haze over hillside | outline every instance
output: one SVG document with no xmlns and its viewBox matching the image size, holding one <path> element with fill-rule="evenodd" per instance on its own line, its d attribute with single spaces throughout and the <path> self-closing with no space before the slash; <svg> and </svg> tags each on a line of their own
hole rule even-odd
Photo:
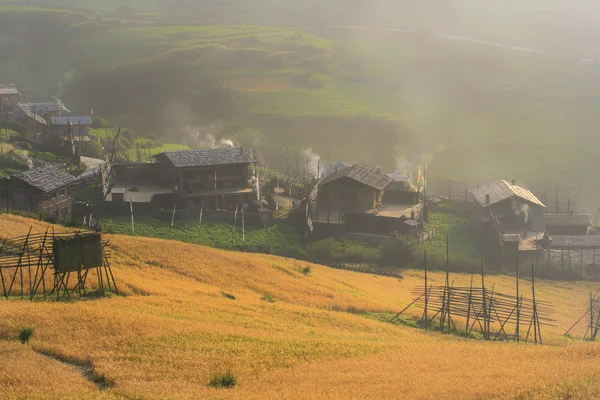
<svg viewBox="0 0 600 400">
<path fill-rule="evenodd" d="M 29 99 L 59 96 L 85 110 L 90 108 L 116 125 L 126 126 L 142 136 L 149 132 L 181 142 L 198 132 L 215 132 L 262 149 L 271 165 L 279 168 L 285 146 L 311 148 L 328 161 L 362 162 L 391 170 L 398 166 L 413 168 L 426 159 L 431 183 L 447 179 L 472 181 L 514 177 L 531 185 L 537 192 L 576 191 L 580 207 L 593 214 L 600 200 L 600 181 L 595 173 L 598 150 L 600 66 L 599 4 L 588 0 L 512 1 L 489 3 L 477 1 L 274 1 L 30 1 L 2 0 L 1 49 L 6 56 L 0 64 L 0 80 L 16 82 Z"/>
</svg>

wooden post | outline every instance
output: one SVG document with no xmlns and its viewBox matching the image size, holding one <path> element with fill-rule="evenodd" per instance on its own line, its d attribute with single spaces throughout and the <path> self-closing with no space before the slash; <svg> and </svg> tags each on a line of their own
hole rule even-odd
<svg viewBox="0 0 600 400">
<path fill-rule="evenodd" d="M 135 230 L 134 215 L 132 201 L 132 197 L 130 194 L 130 211 L 131 217 L 132 233 L 135 234 Z"/>
<path fill-rule="evenodd" d="M 424 250 L 424 283 L 425 297 L 424 314 L 425 326 L 425 330 L 428 330 L 428 303 L 429 299 L 428 286 L 428 280 L 427 259 L 427 252 L 428 251 Z"/>
<path fill-rule="evenodd" d="M 203 206 L 200 211 L 199 218 L 199 237 L 201 234 L 201 230 L 203 214 Z"/>
<path fill-rule="evenodd" d="M 563 271 L 565 266 L 564 261 L 564 238 L 565 237 L 561 236 L 561 268 Z"/>
<path fill-rule="evenodd" d="M 471 267 L 471 276 L 469 292 L 468 299 L 468 304 L 467 315 L 465 333 L 465 337 L 468 337 L 469 333 L 470 321 L 470 317 L 472 305 L 473 280 L 474 274 L 474 264 L 472 264 Z"/>
<path fill-rule="evenodd" d="M 534 265 L 532 262 L 531 266 L 532 274 L 532 290 L 533 312 L 533 322 L 534 336 L 535 344 L 539 343 L 538 342 L 538 323 L 539 323 L 537 315 L 537 307 L 535 293 L 535 276 Z M 541 342 L 541 337 L 540 340 Z"/>
<path fill-rule="evenodd" d="M 515 335 L 515 339 L 518 343 L 520 340 L 520 313 L 521 303 L 519 289 L 519 260 L 517 257 L 516 262 L 516 298 L 517 302 L 516 309 L 517 315 L 516 324 Z"/>
<path fill-rule="evenodd" d="M 484 266 L 483 259 L 481 259 L 481 278 L 482 290 L 483 312 L 484 322 L 483 327 L 484 333 L 483 331 L 484 338 L 485 340 L 489 340 L 488 324 L 489 317 L 488 319 L 487 302 L 487 296 L 485 287 L 484 276 Z"/>
<path fill-rule="evenodd" d="M 242 207 L 242 229 L 243 239 L 243 243 L 245 243 L 245 223 L 244 210 Z"/>
<path fill-rule="evenodd" d="M 592 332 L 593 326 L 593 321 L 594 317 L 593 310 L 593 299 L 592 292 L 590 292 L 590 306 L 589 310 L 590 316 L 590 322 L 589 326 L 590 334 L 590 336 Z M 591 335 L 590 337 L 591 340 Z"/>
</svg>

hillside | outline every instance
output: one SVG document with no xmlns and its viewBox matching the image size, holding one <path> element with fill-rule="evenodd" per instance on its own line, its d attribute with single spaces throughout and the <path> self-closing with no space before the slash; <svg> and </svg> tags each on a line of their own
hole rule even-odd
<svg viewBox="0 0 600 400">
<path fill-rule="evenodd" d="M 18 0 L 1 0 L 0 15 L 2 21 L 0 51 L 7 56 L 0 66 L 0 78 L 18 83 L 29 99 L 59 95 L 80 113 L 91 107 L 113 124 L 134 129 L 138 135 L 154 134 L 167 143 L 188 142 L 198 133 L 217 132 L 241 141 L 244 146 L 261 147 L 272 167 L 285 168 L 282 158 L 286 147 L 311 148 L 326 161 L 363 162 L 392 170 L 397 165 L 415 169 L 419 160 L 427 160 L 431 185 L 447 179 L 475 182 L 514 177 L 531 185 L 537 193 L 553 193 L 558 185 L 564 200 L 575 188 L 578 208 L 593 214 L 597 210 L 600 193 L 594 167 L 597 149 L 598 112 L 597 29 L 591 22 L 598 11 L 589 0 L 581 0 L 570 6 L 565 0 L 506 2 L 490 10 L 472 1 L 462 0 L 446 6 L 434 1 L 417 5 L 386 0 L 370 2 L 329 0 L 325 2 L 227 1 L 130 2 L 127 8 L 118 1 L 101 2 L 31 1 L 29 7 L 18 7 Z M 215 120 L 226 120 L 225 128 L 213 130 Z M 245 129 L 259 130 L 262 134 L 243 136 Z"/>
<path fill-rule="evenodd" d="M 600 382 L 593 377 L 600 372 L 597 362 L 600 351 L 598 345 L 559 337 L 576 316 L 582 312 L 592 284 L 539 282 L 539 298 L 554 301 L 558 326 L 544 331 L 547 346 L 488 343 L 429 333 L 368 318 L 363 313 L 395 313 L 411 300 L 410 290 L 422 281 L 419 271 L 406 271 L 402 280 L 339 271 L 316 265 L 309 265 L 292 260 L 270 256 L 233 253 L 175 242 L 108 235 L 114 253 L 113 268 L 122 296 L 61 302 L 0 301 L 0 391 L 5 399 L 34 398 L 241 398 L 510 398 L 521 395 L 531 398 L 548 398 L 560 393 L 598 393 Z M 47 228 L 39 222 L 2 214 L 0 218 L 0 237 L 25 234 L 31 224 L 37 232 Z M 212 375 L 230 368 L 238 378 L 239 386 L 230 390 L 210 389 L 207 384 Z M 102 391 L 64 361 L 92 368 L 110 387 Z M 29 347 L 10 340 L 20 328 L 28 326 L 37 328 Z M 495 282 L 497 290 L 512 291 L 512 280 L 507 277 L 487 277 Z M 466 281 L 468 276 L 452 275 L 457 283 Z M 442 276 L 434 273 L 432 280 L 441 281 Z"/>
</svg>

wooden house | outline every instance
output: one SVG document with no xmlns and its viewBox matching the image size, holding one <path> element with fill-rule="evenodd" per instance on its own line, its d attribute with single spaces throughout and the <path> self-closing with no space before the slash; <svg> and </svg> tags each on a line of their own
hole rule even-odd
<svg viewBox="0 0 600 400">
<path fill-rule="evenodd" d="M 315 231 L 325 232 L 326 235 L 335 234 L 353 238 L 362 238 L 370 240 L 389 237 L 392 233 L 407 234 L 413 233 L 421 227 L 418 221 L 420 212 L 420 204 L 402 204 L 397 202 L 384 200 L 387 189 L 394 181 L 391 177 L 375 169 L 358 164 L 337 171 L 321 180 L 318 185 L 315 204 L 310 214 L 312 222 L 315 226 Z"/>
<path fill-rule="evenodd" d="M 1 185 L 4 191 L 4 205 L 6 208 L 50 215 L 58 219 L 65 219 L 71 216 L 72 210 L 72 199 L 70 191 L 70 186 L 76 182 L 77 178 L 64 171 L 63 167 L 40 167 L 2 179 Z"/>
<path fill-rule="evenodd" d="M 183 200 L 185 208 L 202 207 L 208 209 L 234 209 L 240 206 L 247 205 L 255 199 L 254 191 L 250 184 L 251 174 L 249 168 L 255 161 L 251 151 L 241 148 L 215 148 L 211 149 L 187 150 L 167 152 L 156 155 L 155 158 L 165 172 L 167 179 L 164 183 L 168 184 Z"/>
<path fill-rule="evenodd" d="M 66 116 L 62 115 L 60 116 L 50 116 L 50 126 L 53 132 L 63 137 L 68 137 L 69 133 L 73 138 L 79 138 L 80 141 L 84 141 L 83 137 L 89 139 L 89 129 L 91 125 L 91 116 Z"/>
<path fill-rule="evenodd" d="M 113 202 L 123 202 L 146 203 L 150 209 L 171 208 L 176 204 L 178 209 L 187 209 L 202 208 L 206 210 L 234 210 L 240 206 L 252 206 L 257 198 L 251 185 L 251 174 L 249 168 L 255 161 L 250 151 L 240 148 L 216 148 L 212 149 L 188 150 L 166 152 L 154 156 L 156 163 L 114 165 L 113 169 L 115 173 L 115 184 L 106 200 Z"/>
<path fill-rule="evenodd" d="M 18 98 L 21 94 L 14 84 L 0 84 L 0 116 L 3 119 L 9 118 L 15 110 L 18 102 Z"/>
<path fill-rule="evenodd" d="M 583 236 L 587 235 L 592 225 L 592 222 L 589 214 L 546 214 L 544 215 L 546 222 L 547 230 L 550 235 L 579 235 Z"/>
<path fill-rule="evenodd" d="M 394 180 L 377 170 L 358 164 L 349 167 L 340 170 L 336 173 L 331 174 L 319 182 L 319 190 L 317 199 L 317 203 L 320 211 L 325 211 L 347 213 L 371 213 L 379 209 L 382 201 L 385 188 Z"/>
<path fill-rule="evenodd" d="M 418 204 L 419 200 L 419 192 L 417 188 L 413 183 L 411 177 L 401 173 L 396 172 L 391 174 L 386 174 L 393 179 L 392 183 L 385 189 L 384 203 L 407 204 Z"/>
<path fill-rule="evenodd" d="M 510 183 L 504 180 L 497 180 L 469 192 L 470 201 L 469 217 L 471 227 L 489 253 L 493 252 L 504 257 L 504 262 L 513 262 L 516 254 L 523 257 L 537 252 L 547 236 L 544 214 L 546 207 L 531 191 L 517 185 L 514 180 Z"/>
<path fill-rule="evenodd" d="M 501 232 L 506 233 L 546 232 L 544 213 L 546 206 L 530 191 L 517 185 L 514 181 L 510 183 L 504 180 L 498 180 L 470 191 L 470 197 L 472 204 L 470 211 L 470 221 L 473 229 L 480 232 L 485 231 L 487 226 L 493 225 L 496 219 Z"/>
</svg>

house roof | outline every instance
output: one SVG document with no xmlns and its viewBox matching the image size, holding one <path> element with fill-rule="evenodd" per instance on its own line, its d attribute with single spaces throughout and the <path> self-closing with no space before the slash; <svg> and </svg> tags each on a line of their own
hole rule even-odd
<svg viewBox="0 0 600 400">
<path fill-rule="evenodd" d="M 377 170 L 360 164 L 357 164 L 341 170 L 322 179 L 319 185 L 323 186 L 339 180 L 347 178 L 378 190 L 384 190 L 393 180 L 393 179 Z"/>
<path fill-rule="evenodd" d="M 520 234 L 514 234 L 508 233 L 510 234 L 503 234 L 503 241 L 506 242 L 514 242 L 519 243 L 521 242 L 521 238 Z"/>
<path fill-rule="evenodd" d="M 497 180 L 470 191 L 475 200 L 483 207 L 487 207 L 501 202 L 512 197 L 516 197 L 531 204 L 545 208 L 547 207 L 530 191 L 517 185 L 513 185 L 505 180 Z M 489 195 L 489 202 L 486 202 L 486 196 Z"/>
<path fill-rule="evenodd" d="M 31 119 L 35 119 L 35 121 L 39 124 L 43 125 L 47 125 L 47 121 L 43 118 L 37 114 L 35 114 L 32 112 L 26 109 L 23 109 L 23 114 L 27 117 Z"/>
<path fill-rule="evenodd" d="M 573 214 L 575 215 L 567 214 L 544 214 L 547 226 L 579 227 L 588 227 L 592 225 L 592 222 L 589 214 Z"/>
<path fill-rule="evenodd" d="M 14 84 L 0 84 L 0 95 L 19 94 L 21 94 L 20 93 Z"/>
<path fill-rule="evenodd" d="M 91 125 L 91 116 L 52 116 L 50 120 L 52 125 L 66 126 L 70 123 L 72 126 L 85 125 Z"/>
<path fill-rule="evenodd" d="M 50 167 L 46 166 L 32 169 L 12 176 L 11 179 L 18 179 L 43 192 L 47 193 L 58 189 L 64 187 L 77 181 L 77 178 L 70 174 L 64 171 L 62 167 Z"/>
<path fill-rule="evenodd" d="M 238 164 L 250 164 L 256 161 L 250 151 L 242 148 L 214 148 L 212 149 L 186 150 L 167 152 L 156 155 L 155 158 L 160 162 L 168 161 L 174 168 L 181 168 Z"/>
<path fill-rule="evenodd" d="M 39 115 L 42 115 L 46 113 L 69 113 L 70 111 L 66 107 L 61 101 L 55 101 L 51 102 L 29 103 L 19 103 L 18 105 L 21 109 L 29 111 L 34 112 Z"/>
<path fill-rule="evenodd" d="M 351 165 L 342 161 L 337 162 L 337 163 L 324 167 L 322 171 L 321 172 L 321 178 L 324 178 L 328 176 L 346 168 L 350 167 Z"/>
</svg>

